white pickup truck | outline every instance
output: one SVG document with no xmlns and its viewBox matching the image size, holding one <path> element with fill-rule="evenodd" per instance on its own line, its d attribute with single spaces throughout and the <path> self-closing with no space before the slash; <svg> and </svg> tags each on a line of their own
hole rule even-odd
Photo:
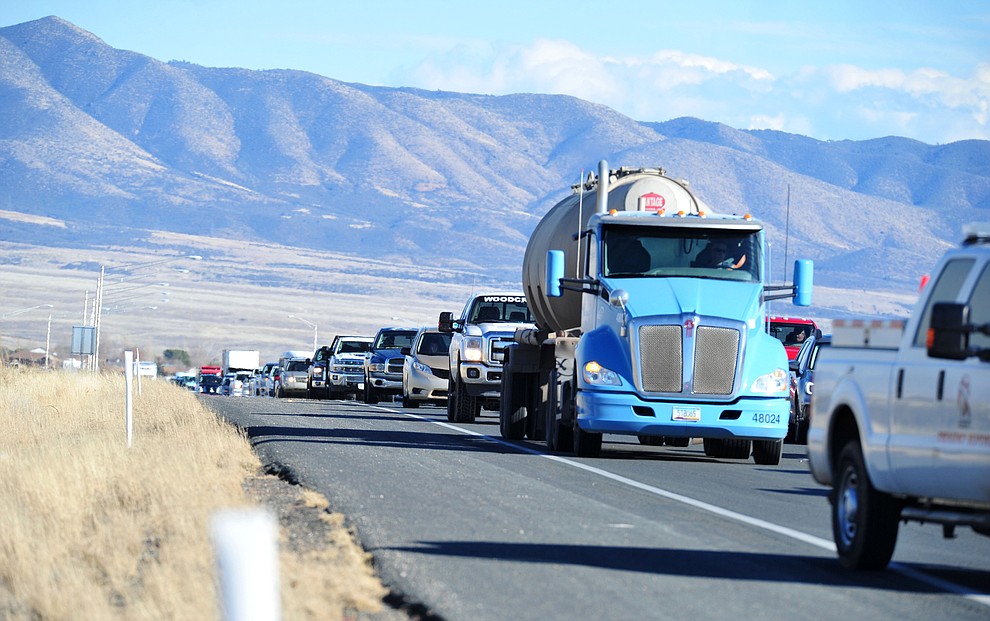
<svg viewBox="0 0 990 621">
<path fill-rule="evenodd" d="M 907 321 L 834 321 L 831 348 L 821 353 L 816 370 L 807 449 L 812 476 L 820 483 L 831 486 L 832 528 L 840 563 L 851 569 L 884 569 L 892 558 L 900 520 L 942 524 L 944 537 L 952 538 L 958 525 L 990 537 L 990 252 L 990 224 L 967 226 L 963 244 L 942 257 Z"/>
</svg>

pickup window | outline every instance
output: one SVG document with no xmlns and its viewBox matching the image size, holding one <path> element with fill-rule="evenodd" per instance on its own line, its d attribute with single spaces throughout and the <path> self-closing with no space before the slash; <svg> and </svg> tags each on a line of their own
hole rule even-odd
<svg viewBox="0 0 990 621">
<path fill-rule="evenodd" d="M 975 286 L 969 303 L 970 307 L 970 323 L 977 325 L 982 325 L 990 323 L 990 263 L 983 270 Z M 975 332 L 970 335 L 970 345 L 980 349 L 990 349 L 990 337 L 980 332 Z"/>
<path fill-rule="evenodd" d="M 960 258 L 948 262 L 936 282 L 932 285 L 934 288 L 926 303 L 921 320 L 918 325 L 914 340 L 914 347 L 926 347 L 927 334 L 933 305 L 937 302 L 951 302 L 955 301 L 974 263 L 974 259 L 968 258 Z"/>
</svg>

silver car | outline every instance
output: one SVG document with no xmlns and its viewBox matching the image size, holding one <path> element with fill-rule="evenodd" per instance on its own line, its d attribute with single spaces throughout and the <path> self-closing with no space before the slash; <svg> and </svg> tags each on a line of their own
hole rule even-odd
<svg viewBox="0 0 990 621">
<path fill-rule="evenodd" d="M 449 372 L 449 357 L 448 352 L 452 335 L 439 332 L 436 327 L 423 327 L 417 332 L 408 351 L 402 349 L 405 354 L 402 376 L 402 406 L 408 408 L 415 408 L 424 402 L 444 405 L 447 399 Z"/>
</svg>

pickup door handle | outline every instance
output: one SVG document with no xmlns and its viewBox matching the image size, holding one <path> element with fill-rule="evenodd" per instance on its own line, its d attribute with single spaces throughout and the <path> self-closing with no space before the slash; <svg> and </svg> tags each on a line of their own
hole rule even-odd
<svg viewBox="0 0 990 621">
<path fill-rule="evenodd" d="M 943 397 L 944 387 L 945 373 L 944 369 L 939 372 L 937 388 L 937 401 L 942 401 Z"/>
<path fill-rule="evenodd" d="M 903 383 L 904 375 L 904 369 L 902 368 L 898 370 L 896 386 L 896 398 L 901 400 L 902 396 Z"/>
</svg>

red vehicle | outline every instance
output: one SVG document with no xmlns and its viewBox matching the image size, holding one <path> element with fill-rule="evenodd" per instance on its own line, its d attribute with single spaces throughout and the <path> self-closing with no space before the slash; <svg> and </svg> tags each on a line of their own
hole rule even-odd
<svg viewBox="0 0 990 621">
<path fill-rule="evenodd" d="M 199 391 L 203 393 L 214 394 L 218 393 L 222 380 L 222 369 L 218 366 L 202 366 L 200 369 L 198 385 Z"/>
<path fill-rule="evenodd" d="M 805 318 L 793 317 L 771 316 L 769 320 L 769 333 L 784 344 L 789 361 L 795 360 L 803 342 L 810 336 L 821 336 L 821 331 L 813 320 Z"/>
</svg>

